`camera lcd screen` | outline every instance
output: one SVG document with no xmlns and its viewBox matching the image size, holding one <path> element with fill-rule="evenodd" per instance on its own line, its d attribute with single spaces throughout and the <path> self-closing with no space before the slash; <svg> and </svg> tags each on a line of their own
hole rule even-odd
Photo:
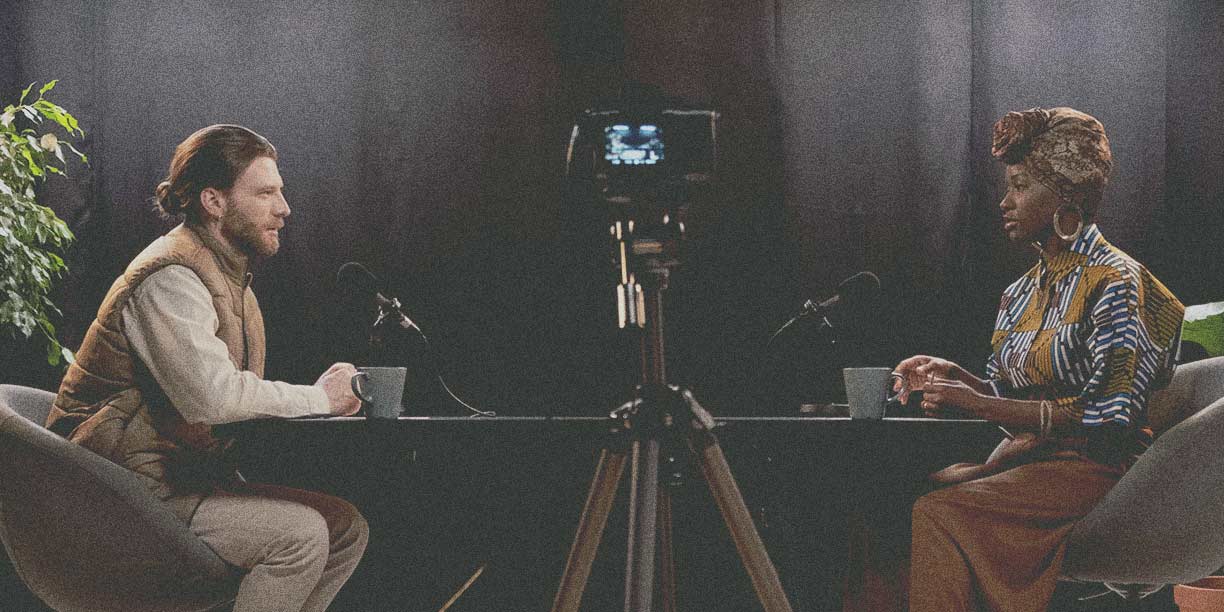
<svg viewBox="0 0 1224 612">
<path fill-rule="evenodd" d="M 653 124 L 632 125 L 628 124 L 615 124 L 605 128 L 605 160 L 610 164 L 619 166 L 638 165 L 651 165 L 659 163 L 664 157 L 664 145 L 660 128 Z"/>
</svg>

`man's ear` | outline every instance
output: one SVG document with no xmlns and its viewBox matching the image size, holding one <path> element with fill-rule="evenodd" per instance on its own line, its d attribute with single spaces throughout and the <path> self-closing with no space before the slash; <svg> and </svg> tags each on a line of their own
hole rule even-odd
<svg viewBox="0 0 1224 612">
<path fill-rule="evenodd" d="M 208 187 L 200 192 L 200 201 L 203 213 L 206 219 L 214 219 L 218 220 L 223 218 L 227 203 L 225 196 L 220 190 L 214 187 Z"/>
</svg>

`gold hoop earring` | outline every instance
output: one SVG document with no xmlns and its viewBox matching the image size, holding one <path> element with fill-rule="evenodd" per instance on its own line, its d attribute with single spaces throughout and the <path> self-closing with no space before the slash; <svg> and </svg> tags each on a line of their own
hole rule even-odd
<svg viewBox="0 0 1224 612">
<path fill-rule="evenodd" d="M 1053 230 L 1058 237 L 1069 244 L 1074 243 L 1080 236 L 1084 228 L 1083 214 L 1082 210 L 1076 207 L 1076 212 L 1079 218 L 1075 231 L 1070 234 L 1063 234 L 1061 229 L 1060 214 L 1063 210 L 1062 208 L 1057 209 L 1054 214 L 1053 221 Z"/>
</svg>

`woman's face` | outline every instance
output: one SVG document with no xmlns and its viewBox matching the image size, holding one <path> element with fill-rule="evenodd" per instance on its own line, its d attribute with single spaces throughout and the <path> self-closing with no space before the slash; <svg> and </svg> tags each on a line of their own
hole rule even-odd
<svg viewBox="0 0 1224 612">
<path fill-rule="evenodd" d="M 1006 165 L 1006 179 L 1008 188 L 1005 196 L 999 205 L 1002 214 L 1004 232 L 1008 239 L 1015 242 L 1023 241 L 1044 240 L 1051 234 L 1053 216 L 1059 207 L 1059 200 L 1057 195 L 1047 187 L 1029 176 L 1023 164 Z"/>
</svg>

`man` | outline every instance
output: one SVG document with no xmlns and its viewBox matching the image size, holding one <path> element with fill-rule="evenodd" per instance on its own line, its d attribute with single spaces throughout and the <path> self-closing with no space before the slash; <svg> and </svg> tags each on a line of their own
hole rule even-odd
<svg viewBox="0 0 1224 612">
<path fill-rule="evenodd" d="M 356 566 L 367 544 L 368 528 L 362 515 L 346 501 L 313 492 L 243 482 L 226 460 L 225 445 L 212 436 L 211 425 L 256 418 L 354 414 L 361 405 L 350 389 L 353 365 L 333 364 L 312 387 L 262 380 L 265 347 L 262 316 L 250 285 L 250 263 L 279 251 L 279 231 L 289 214 L 276 162 L 277 152 L 265 138 L 241 126 L 215 125 L 197 131 L 177 147 L 167 179 L 156 188 L 161 211 L 186 220 L 141 252 L 112 286 L 63 381 L 46 426 L 136 473 L 158 497 L 225 561 L 246 570 L 237 595 L 234 611 L 324 611 Z"/>
</svg>

